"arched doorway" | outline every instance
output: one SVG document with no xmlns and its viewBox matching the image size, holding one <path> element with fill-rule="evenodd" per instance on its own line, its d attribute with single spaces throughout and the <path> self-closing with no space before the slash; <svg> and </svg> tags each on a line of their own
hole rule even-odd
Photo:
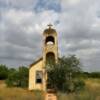
<svg viewBox="0 0 100 100">
<path fill-rule="evenodd" d="M 46 54 L 46 66 L 49 71 L 52 67 L 53 64 L 54 66 L 55 62 L 55 56 L 53 52 L 50 52 Z M 47 77 L 48 75 L 47 82 L 47 89 L 52 89 L 53 87 L 51 83 L 50 82 L 50 78 L 49 77 L 50 73 L 51 72 L 47 71 Z"/>
<path fill-rule="evenodd" d="M 46 64 L 49 64 L 50 65 L 55 63 L 55 56 L 53 52 L 50 52 L 46 54 Z"/>
</svg>

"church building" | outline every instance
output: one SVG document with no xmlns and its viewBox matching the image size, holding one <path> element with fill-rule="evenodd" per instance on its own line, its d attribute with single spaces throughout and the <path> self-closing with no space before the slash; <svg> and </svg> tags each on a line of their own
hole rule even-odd
<svg viewBox="0 0 100 100">
<path fill-rule="evenodd" d="M 49 26 L 48 24 L 48 28 L 44 30 L 43 35 L 43 46 L 42 57 L 40 58 L 35 62 L 30 65 L 29 70 L 29 90 L 41 90 L 46 91 L 47 89 L 47 76 L 46 67 L 47 63 L 53 62 L 56 63 L 58 62 L 58 39 L 56 30 L 52 28 L 52 27 L 51 23 Z"/>
</svg>

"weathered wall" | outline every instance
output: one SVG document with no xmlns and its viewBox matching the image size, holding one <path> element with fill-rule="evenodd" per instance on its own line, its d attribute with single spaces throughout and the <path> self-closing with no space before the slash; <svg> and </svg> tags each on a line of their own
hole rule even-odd
<svg viewBox="0 0 100 100">
<path fill-rule="evenodd" d="M 45 74 L 44 76 L 45 73 L 43 67 L 43 60 L 40 61 L 36 64 L 32 66 L 31 67 L 29 70 L 29 90 L 38 90 L 36 89 L 41 90 L 45 90 L 46 86 L 45 83 L 46 85 L 45 80 Z M 36 71 L 43 71 L 43 80 L 42 84 L 36 84 L 36 78 L 35 80 L 36 76 Z"/>
</svg>

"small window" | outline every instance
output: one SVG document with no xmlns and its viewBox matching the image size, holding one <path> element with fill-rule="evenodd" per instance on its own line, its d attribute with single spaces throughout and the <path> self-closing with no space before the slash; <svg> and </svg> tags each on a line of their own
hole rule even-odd
<svg viewBox="0 0 100 100">
<path fill-rule="evenodd" d="M 37 71 L 36 74 L 36 83 L 42 84 L 40 83 L 42 83 L 43 73 L 42 71 Z"/>
</svg>

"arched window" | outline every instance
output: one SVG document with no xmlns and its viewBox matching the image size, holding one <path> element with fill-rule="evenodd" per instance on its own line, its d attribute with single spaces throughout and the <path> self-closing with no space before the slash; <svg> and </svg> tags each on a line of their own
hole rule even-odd
<svg viewBox="0 0 100 100">
<path fill-rule="evenodd" d="M 55 57 L 54 53 L 50 52 L 46 54 L 46 64 L 50 64 L 48 65 L 53 64 L 55 63 Z"/>
<path fill-rule="evenodd" d="M 53 36 L 48 36 L 46 39 L 45 44 L 55 44 L 55 41 Z"/>
</svg>

